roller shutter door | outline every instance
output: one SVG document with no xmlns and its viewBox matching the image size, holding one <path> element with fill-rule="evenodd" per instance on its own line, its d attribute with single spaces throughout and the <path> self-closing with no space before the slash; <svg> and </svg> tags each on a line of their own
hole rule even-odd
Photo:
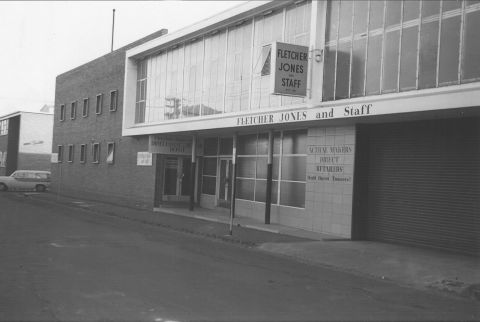
<svg viewBox="0 0 480 322">
<path fill-rule="evenodd" d="M 462 120 L 457 119 L 373 125 L 368 132 L 368 166 L 368 210 L 366 216 L 366 239 L 431 247 L 480 256 L 480 118 Z"/>
</svg>

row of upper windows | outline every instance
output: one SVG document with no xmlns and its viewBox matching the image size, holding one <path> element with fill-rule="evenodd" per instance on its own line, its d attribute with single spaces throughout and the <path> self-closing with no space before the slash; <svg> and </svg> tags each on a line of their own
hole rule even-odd
<svg viewBox="0 0 480 322">
<path fill-rule="evenodd" d="M 91 163 L 99 164 L 102 161 L 101 156 L 101 144 L 97 142 L 91 144 Z M 106 155 L 104 161 L 108 164 L 113 164 L 114 162 L 115 142 L 107 142 L 107 146 Z M 67 147 L 66 162 L 73 163 L 75 159 L 75 144 L 69 144 L 65 146 Z M 80 144 L 80 156 L 79 163 L 87 163 L 87 144 Z M 57 148 L 58 162 L 60 163 L 64 161 L 64 146 L 59 144 Z"/>
<path fill-rule="evenodd" d="M 109 111 L 114 113 L 117 109 L 118 101 L 118 91 L 113 89 L 110 93 Z M 96 115 L 102 114 L 103 107 L 103 103 L 104 99 L 103 98 L 104 94 L 100 94 L 96 95 L 95 110 Z M 83 98 L 82 113 L 82 117 L 88 117 L 89 113 L 90 105 L 90 98 L 86 97 L 88 98 Z M 69 104 L 70 106 L 70 119 L 73 120 L 76 118 L 77 112 L 77 107 L 78 101 L 74 101 Z M 60 111 L 59 120 L 64 121 L 67 113 L 65 104 L 60 105 Z"/>
<path fill-rule="evenodd" d="M 0 135 L 6 135 L 8 134 L 8 130 L 9 120 L 7 119 L 5 120 L 1 120 L 0 123 Z"/>
</svg>

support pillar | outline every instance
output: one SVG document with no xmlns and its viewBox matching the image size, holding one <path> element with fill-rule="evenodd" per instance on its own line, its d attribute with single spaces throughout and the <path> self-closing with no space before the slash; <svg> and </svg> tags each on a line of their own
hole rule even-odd
<svg viewBox="0 0 480 322">
<path fill-rule="evenodd" d="M 265 214 L 265 224 L 270 224 L 271 204 L 272 185 L 273 163 L 273 142 L 274 138 L 273 131 L 269 131 L 268 140 L 268 147 L 267 170 L 267 174 L 266 191 Z"/>
<path fill-rule="evenodd" d="M 236 170 L 237 148 L 237 134 L 235 133 L 233 137 L 232 159 L 232 173 L 231 177 L 232 183 L 231 195 L 230 210 L 230 235 L 232 235 L 233 219 L 235 215 L 235 204 L 236 182 Z"/>
<path fill-rule="evenodd" d="M 190 189 L 190 195 L 189 210 L 192 211 L 194 210 L 195 194 L 195 184 L 196 172 L 196 155 L 197 139 L 196 135 L 193 135 L 192 140 L 192 147 L 191 164 L 191 168 Z"/>
</svg>

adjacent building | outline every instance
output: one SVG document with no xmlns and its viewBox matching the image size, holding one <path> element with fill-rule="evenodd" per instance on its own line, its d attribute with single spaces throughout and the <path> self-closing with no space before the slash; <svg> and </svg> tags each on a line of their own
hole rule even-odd
<svg viewBox="0 0 480 322">
<path fill-rule="evenodd" d="M 50 170 L 50 162 L 52 146 L 53 114 L 28 112 L 16 112 L 0 117 L 0 176 L 9 175 L 19 169 L 44 170 Z"/>
<path fill-rule="evenodd" d="M 54 176 L 63 190 L 157 209 L 172 203 L 182 203 L 194 211 L 196 207 L 233 210 L 234 214 L 351 239 L 373 240 L 416 245 L 475 255 L 480 253 L 480 48 L 476 31 L 480 26 L 480 1 L 337 1 L 251 1 L 174 33 L 159 36 L 105 56 L 58 77 L 55 105 L 54 151 L 62 162 L 55 165 Z M 84 117 L 85 106 L 93 106 Z"/>
</svg>

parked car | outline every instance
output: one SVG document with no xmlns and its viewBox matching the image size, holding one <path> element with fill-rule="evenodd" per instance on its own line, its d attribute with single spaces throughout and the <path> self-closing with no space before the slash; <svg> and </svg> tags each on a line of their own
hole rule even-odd
<svg viewBox="0 0 480 322">
<path fill-rule="evenodd" d="M 33 191 L 44 192 L 50 185 L 50 177 L 51 173 L 49 171 L 25 170 L 17 170 L 9 176 L 0 176 L 0 191 Z"/>
</svg>

